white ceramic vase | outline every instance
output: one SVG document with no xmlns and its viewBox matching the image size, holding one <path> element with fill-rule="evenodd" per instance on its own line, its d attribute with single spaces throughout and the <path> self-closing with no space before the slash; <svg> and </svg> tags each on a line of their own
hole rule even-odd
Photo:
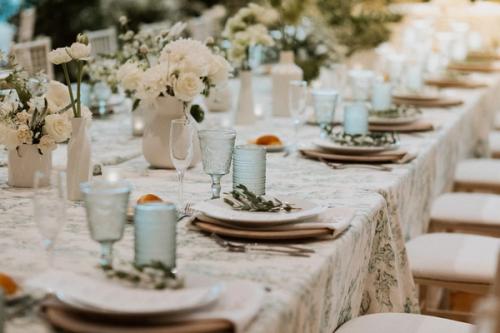
<svg viewBox="0 0 500 333">
<path fill-rule="evenodd" d="M 250 125 L 255 123 L 257 119 L 254 110 L 253 90 L 252 81 L 252 72 L 247 70 L 239 72 L 240 80 L 240 89 L 239 93 L 238 104 L 235 117 L 235 125 Z"/>
<path fill-rule="evenodd" d="M 205 100 L 206 106 L 210 112 L 223 112 L 228 111 L 231 109 L 233 98 L 231 89 L 228 84 L 225 84 L 211 89 L 209 96 Z"/>
<path fill-rule="evenodd" d="M 168 169 L 175 169 L 170 157 L 170 138 L 171 120 L 178 119 L 184 117 L 183 103 L 174 97 L 167 96 L 165 97 L 160 97 L 149 103 L 141 102 L 144 114 L 145 124 L 142 145 L 144 157 L 153 168 Z M 201 160 L 201 154 L 197 132 L 195 128 L 193 139 L 194 148 L 192 161 L 190 165 L 192 167 Z M 193 119 L 190 120 L 194 123 Z"/>
<path fill-rule="evenodd" d="M 8 157 L 8 185 L 13 187 L 28 188 L 34 188 L 34 177 L 36 172 L 40 172 L 47 176 L 42 177 L 40 180 L 39 186 L 48 186 L 50 183 L 50 175 L 52 167 L 52 151 L 41 155 L 36 145 L 27 144 L 23 144 L 16 150 L 9 150 Z"/>
<path fill-rule="evenodd" d="M 294 63 L 294 55 L 293 51 L 282 51 L 280 54 L 280 62 L 272 68 L 271 74 L 272 78 L 272 99 L 273 115 L 280 117 L 289 117 L 291 116 L 289 108 L 289 83 L 294 80 L 303 80 L 303 72 L 301 68 Z"/>
<path fill-rule="evenodd" d="M 71 118 L 72 130 L 72 134 L 68 144 L 67 153 L 67 168 L 66 172 L 67 176 L 67 184 L 68 200 L 77 201 L 83 199 L 80 190 L 80 183 L 90 181 L 92 175 L 91 154 L 91 143 L 86 119 L 80 118 Z"/>
</svg>

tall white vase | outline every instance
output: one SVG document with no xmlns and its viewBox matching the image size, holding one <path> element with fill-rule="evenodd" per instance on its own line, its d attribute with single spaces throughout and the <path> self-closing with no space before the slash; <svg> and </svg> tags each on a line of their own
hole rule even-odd
<svg viewBox="0 0 500 333">
<path fill-rule="evenodd" d="M 235 125 L 250 125 L 255 123 L 257 119 L 254 110 L 253 90 L 252 81 L 252 71 L 242 71 L 239 73 L 240 79 L 240 89 L 239 93 L 238 104 L 235 117 Z"/>
<path fill-rule="evenodd" d="M 68 200 L 77 201 L 83 199 L 80 190 L 80 183 L 89 181 L 92 175 L 91 154 L 91 143 L 89 133 L 87 128 L 86 119 L 80 118 L 74 118 L 71 120 L 72 126 L 72 134 L 68 144 L 67 155 L 67 168 L 66 172 L 67 176 L 67 184 Z"/>
<path fill-rule="evenodd" d="M 144 157 L 153 168 L 168 169 L 173 169 L 175 168 L 170 158 L 170 138 L 171 120 L 178 119 L 184 117 L 183 103 L 174 97 L 168 96 L 157 98 L 153 103 L 144 103 L 140 106 L 144 112 L 145 124 L 142 145 Z M 193 159 L 190 166 L 193 166 L 201 160 L 201 154 L 197 132 L 195 128 L 193 139 L 194 148 L 193 155 Z"/>
<path fill-rule="evenodd" d="M 27 144 L 23 144 L 16 150 L 9 150 L 8 157 L 8 185 L 13 187 L 30 188 L 34 187 L 34 177 L 36 172 L 40 172 L 45 175 L 40 180 L 39 186 L 48 186 L 50 182 L 50 174 L 52 167 L 52 152 L 40 154 L 36 145 Z"/>
<path fill-rule="evenodd" d="M 280 62 L 272 68 L 272 99 L 273 115 L 281 117 L 290 117 L 289 104 L 289 83 L 294 80 L 303 80 L 303 72 L 301 68 L 294 63 L 294 55 L 293 51 L 282 51 L 280 54 Z"/>
</svg>

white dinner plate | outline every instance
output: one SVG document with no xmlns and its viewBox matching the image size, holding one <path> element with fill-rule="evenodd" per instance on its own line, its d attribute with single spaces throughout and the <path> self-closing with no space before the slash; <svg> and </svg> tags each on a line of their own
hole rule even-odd
<svg viewBox="0 0 500 333">
<path fill-rule="evenodd" d="M 369 123 L 375 125 L 400 125 L 409 124 L 415 122 L 421 118 L 421 115 L 416 114 L 411 116 L 406 117 L 390 118 L 384 117 L 370 116 L 369 119 Z"/>
<path fill-rule="evenodd" d="M 429 92 L 413 93 L 406 93 L 402 92 L 393 94 L 393 98 L 399 99 L 402 100 L 408 100 L 429 101 L 435 101 L 439 99 L 440 99 L 440 95 L 436 92 L 432 91 L 427 91 Z"/>
<path fill-rule="evenodd" d="M 69 306 L 84 310 L 88 310 L 105 314 L 134 315 L 166 315 L 192 311 L 210 305 L 218 299 L 223 291 L 223 284 L 214 280 L 199 276 L 186 276 L 184 288 L 174 290 L 163 290 L 141 289 L 124 286 L 115 280 L 108 280 L 95 278 L 64 271 L 52 271 L 36 277 L 28 282 L 29 287 L 50 291 L 62 302 Z"/>
<path fill-rule="evenodd" d="M 352 146 L 342 145 L 330 140 L 324 139 L 319 139 L 312 142 L 317 146 L 325 150 L 338 153 L 354 155 L 355 154 L 368 154 L 377 153 L 385 151 L 394 150 L 399 147 L 399 143 L 382 146 Z"/>
<path fill-rule="evenodd" d="M 295 208 L 301 208 L 290 212 L 259 212 L 239 211 L 234 209 L 223 201 L 223 199 L 219 199 L 204 201 L 196 204 L 193 208 L 207 216 L 215 219 L 242 225 L 257 225 L 266 226 L 297 223 L 309 218 L 316 216 L 324 212 L 326 208 L 320 206 L 312 202 L 306 200 L 293 197 L 278 197 L 279 200 L 290 204 Z"/>
</svg>

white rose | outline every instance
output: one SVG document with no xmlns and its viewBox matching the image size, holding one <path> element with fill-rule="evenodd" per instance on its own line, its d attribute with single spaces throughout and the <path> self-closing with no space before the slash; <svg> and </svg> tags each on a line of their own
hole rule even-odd
<svg viewBox="0 0 500 333">
<path fill-rule="evenodd" d="M 117 78 L 124 88 L 131 91 L 137 90 L 142 77 L 143 72 L 136 63 L 126 63 L 121 66 L 117 72 Z"/>
<path fill-rule="evenodd" d="M 44 133 L 52 137 L 55 142 L 62 142 L 66 141 L 70 137 L 72 129 L 71 124 L 66 116 L 59 114 L 50 114 L 45 117 L 45 123 L 43 129 Z"/>
<path fill-rule="evenodd" d="M 72 59 L 68 52 L 65 48 L 58 48 L 49 52 L 48 57 L 49 61 L 53 64 L 58 65 L 70 62 Z"/>
<path fill-rule="evenodd" d="M 23 111 L 16 114 L 16 121 L 20 124 L 22 124 L 27 125 L 31 119 L 31 116 L 28 112 L 24 111 Z"/>
<path fill-rule="evenodd" d="M 137 96 L 141 99 L 153 99 L 158 97 L 161 93 L 166 93 L 166 89 L 169 82 L 168 65 L 161 63 L 160 64 L 153 66 L 145 71 L 142 76 L 142 78 L 137 91 Z"/>
<path fill-rule="evenodd" d="M 233 68 L 231 66 L 225 58 L 219 55 L 214 55 L 211 60 L 212 60 L 210 64 L 208 76 L 210 83 L 217 85 L 228 80 L 229 74 Z"/>
<path fill-rule="evenodd" d="M 67 86 L 57 81 L 53 80 L 49 82 L 47 89 L 46 98 L 48 104 L 48 108 L 50 113 L 54 113 L 58 112 L 69 105 L 71 101 L 68 88 Z"/>
<path fill-rule="evenodd" d="M 72 59 L 79 60 L 88 60 L 91 54 L 91 46 L 90 44 L 86 45 L 82 43 L 74 42 L 71 46 L 68 51 Z"/>
<path fill-rule="evenodd" d="M 27 125 L 20 125 L 18 128 L 16 133 L 18 141 L 21 144 L 31 144 L 32 142 L 33 133 Z"/>
<path fill-rule="evenodd" d="M 3 124 L 0 124 L 0 144 L 1 144 L 5 145 L 8 150 L 13 150 L 17 148 L 21 143 L 18 138 L 16 130 L 9 127 Z"/>
<path fill-rule="evenodd" d="M 205 86 L 200 78 L 196 74 L 192 73 L 181 73 L 177 79 L 174 84 L 174 93 L 177 98 L 183 101 L 187 102 L 191 101 L 198 95 L 202 92 Z"/>
<path fill-rule="evenodd" d="M 38 149 L 44 154 L 48 153 L 56 149 L 57 146 L 55 140 L 49 135 L 45 135 L 41 137 L 40 141 L 37 146 Z"/>
</svg>

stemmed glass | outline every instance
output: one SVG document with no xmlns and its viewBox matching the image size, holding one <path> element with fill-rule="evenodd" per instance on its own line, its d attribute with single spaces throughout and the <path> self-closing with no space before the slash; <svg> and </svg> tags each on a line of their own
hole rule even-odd
<svg viewBox="0 0 500 333">
<path fill-rule="evenodd" d="M 33 200 L 34 220 L 37 226 L 39 232 L 42 237 L 42 243 L 47 255 L 49 269 L 52 265 L 53 261 L 53 251 L 56 239 L 62 227 L 66 220 L 66 203 L 67 199 L 66 182 L 66 176 L 64 172 L 58 171 L 52 184 L 56 184 L 56 188 L 43 188 L 42 183 L 44 178 L 52 176 L 40 172 L 36 172 L 34 178 L 34 195 Z"/>
<path fill-rule="evenodd" d="M 297 149 L 299 140 L 298 139 L 299 128 L 301 124 L 305 121 L 306 114 L 307 98 L 307 81 L 291 81 L 289 89 L 289 99 L 290 111 L 293 119 L 294 131 L 294 149 Z"/>
<path fill-rule="evenodd" d="M 171 121 L 170 140 L 170 158 L 177 171 L 179 180 L 179 184 L 178 201 L 179 207 L 184 207 L 183 192 L 183 185 L 184 175 L 192 160 L 193 156 L 193 134 L 194 130 L 190 121 L 186 117 L 181 119 L 176 119 Z"/>
<path fill-rule="evenodd" d="M 235 131 L 231 129 L 214 129 L 212 130 L 203 130 L 198 133 L 202 154 L 202 159 L 204 172 L 211 176 L 212 183 L 211 187 L 212 193 L 212 199 L 216 199 L 220 197 L 221 188 L 220 181 L 221 177 L 229 173 L 234 147 L 236 135 Z"/>
<path fill-rule="evenodd" d="M 100 243 L 101 247 L 101 256 L 100 263 L 102 267 L 108 267 L 112 266 L 113 257 L 112 252 L 112 247 L 115 242 L 121 240 L 123 236 L 127 216 L 127 212 L 131 187 L 128 182 L 121 180 L 98 180 L 90 182 L 82 183 L 80 186 L 85 204 L 88 225 L 92 239 Z"/>
</svg>

